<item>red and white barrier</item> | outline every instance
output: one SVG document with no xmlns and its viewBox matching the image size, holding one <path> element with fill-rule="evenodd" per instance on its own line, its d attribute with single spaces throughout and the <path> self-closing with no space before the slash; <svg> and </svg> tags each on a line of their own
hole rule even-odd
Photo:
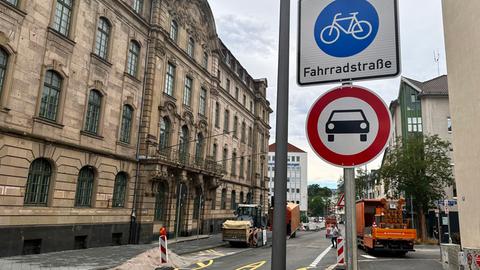
<svg viewBox="0 0 480 270">
<path fill-rule="evenodd" d="M 167 236 L 165 235 L 161 235 L 159 238 L 159 247 L 161 255 L 161 263 L 163 264 L 168 262 L 168 257 L 167 250 L 168 252 L 167 243 Z"/>
<path fill-rule="evenodd" d="M 337 266 L 343 266 L 345 265 L 344 252 L 344 240 L 342 237 L 338 237 L 337 240 Z"/>
</svg>

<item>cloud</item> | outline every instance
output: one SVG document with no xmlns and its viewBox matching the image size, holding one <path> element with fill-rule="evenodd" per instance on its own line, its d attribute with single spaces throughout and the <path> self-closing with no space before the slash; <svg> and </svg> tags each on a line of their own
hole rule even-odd
<svg viewBox="0 0 480 270">
<path fill-rule="evenodd" d="M 277 68 L 278 22 L 279 0 L 247 0 L 239 1 L 209 0 L 216 20 L 219 36 L 232 51 L 237 58 L 254 78 L 267 77 L 269 84 L 267 95 L 275 112 L 271 115 L 271 142 L 275 142 L 275 134 L 277 78 Z M 418 80 L 427 80 L 437 76 L 437 67 L 433 60 L 433 50 L 439 51 L 441 56 L 440 74 L 445 74 L 446 70 L 441 1 L 435 0 L 403 0 L 399 2 L 402 76 L 410 77 Z M 289 141 L 308 152 L 309 160 L 309 179 L 323 183 L 330 183 L 342 176 L 343 170 L 327 164 L 317 157 L 309 145 L 305 137 L 305 123 L 307 114 L 314 101 L 322 94 L 339 84 L 321 85 L 306 87 L 301 87 L 296 84 L 296 51 L 298 2 L 292 1 L 291 6 L 290 70 L 289 101 Z M 398 96 L 400 78 L 392 79 L 364 81 L 355 83 L 373 90 L 382 97 L 387 105 Z M 381 160 L 381 156 L 368 165 L 368 169 L 379 168 Z"/>
</svg>

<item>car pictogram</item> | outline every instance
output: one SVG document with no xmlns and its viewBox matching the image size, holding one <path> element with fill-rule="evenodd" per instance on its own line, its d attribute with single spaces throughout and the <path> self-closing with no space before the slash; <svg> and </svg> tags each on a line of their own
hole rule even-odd
<svg viewBox="0 0 480 270">
<path fill-rule="evenodd" d="M 358 109 L 352 110 L 336 110 L 332 111 L 328 120 L 325 127 L 328 135 L 328 142 L 334 142 L 335 134 L 360 134 L 360 141 L 364 142 L 367 141 L 367 135 L 370 131 L 370 124 L 366 118 L 364 112 Z"/>
</svg>

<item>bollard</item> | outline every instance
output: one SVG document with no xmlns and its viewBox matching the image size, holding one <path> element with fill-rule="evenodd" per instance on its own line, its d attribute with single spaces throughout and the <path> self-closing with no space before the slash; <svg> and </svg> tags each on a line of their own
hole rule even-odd
<svg viewBox="0 0 480 270">
<path fill-rule="evenodd" d="M 167 236 L 165 235 L 161 235 L 159 238 L 159 247 L 161 255 L 161 264 L 167 263 L 168 262 L 168 258 L 167 251 L 168 251 L 167 244 Z"/>
<path fill-rule="evenodd" d="M 345 265 L 344 248 L 344 240 L 342 237 L 338 237 L 337 240 L 337 265 L 336 269 L 345 269 Z"/>
</svg>

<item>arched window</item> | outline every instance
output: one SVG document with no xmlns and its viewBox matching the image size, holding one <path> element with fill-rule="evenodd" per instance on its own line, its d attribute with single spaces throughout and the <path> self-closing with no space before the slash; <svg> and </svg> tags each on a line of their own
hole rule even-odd
<svg viewBox="0 0 480 270">
<path fill-rule="evenodd" d="M 224 210 L 226 209 L 226 199 L 227 191 L 224 187 L 224 189 L 222 189 L 221 196 L 221 209 Z"/>
<path fill-rule="evenodd" d="M 0 47 L 0 95 L 2 92 L 4 83 L 6 75 L 7 66 L 8 62 L 8 56 L 7 52 Z"/>
<path fill-rule="evenodd" d="M 167 201 L 166 199 L 167 189 L 166 185 L 162 182 L 158 186 L 157 192 L 155 198 L 155 205 L 154 220 L 159 221 L 164 221 L 166 214 L 166 207 Z"/>
<path fill-rule="evenodd" d="M 191 57 L 193 58 L 194 56 L 195 42 L 193 38 L 191 36 L 188 41 L 187 50 L 187 54 Z"/>
<path fill-rule="evenodd" d="M 231 209 L 236 210 L 237 206 L 236 199 L 236 192 L 234 189 L 231 193 Z"/>
<path fill-rule="evenodd" d="M 52 169 L 50 163 L 45 159 L 41 158 L 33 161 L 30 166 L 29 171 L 25 192 L 24 203 L 25 205 L 29 205 L 46 206 L 48 201 L 48 197 L 50 182 L 52 175 Z"/>
<path fill-rule="evenodd" d="M 124 105 L 123 108 L 122 121 L 121 128 L 120 141 L 124 143 L 130 143 L 131 137 L 131 133 L 133 118 L 133 108 L 129 105 Z"/>
<path fill-rule="evenodd" d="M 86 119 L 85 124 L 85 131 L 90 132 L 88 133 L 98 134 L 100 116 L 101 110 L 102 96 L 99 91 L 95 90 L 91 90 L 90 93 L 88 103 Z"/>
<path fill-rule="evenodd" d="M 198 133 L 197 135 L 195 151 L 195 159 L 197 164 L 200 164 L 202 160 L 203 156 L 204 138 L 203 134 L 202 133 Z"/>
<path fill-rule="evenodd" d="M 181 130 L 179 146 L 179 153 L 180 159 L 182 162 L 186 162 L 187 155 L 188 151 L 189 139 L 189 131 L 187 126 L 182 126 Z"/>
<path fill-rule="evenodd" d="M 160 119 L 160 129 L 159 144 L 159 148 L 162 152 L 167 150 L 167 148 L 169 145 L 170 136 L 171 130 L 171 123 L 168 117 L 164 117 Z"/>
<path fill-rule="evenodd" d="M 109 42 L 110 38 L 111 30 L 111 25 L 107 19 L 103 17 L 100 17 L 97 29 L 97 33 L 95 47 L 95 54 L 98 56 L 103 59 L 107 59 Z"/>
<path fill-rule="evenodd" d="M 233 152 L 232 156 L 231 169 L 231 175 L 236 175 L 236 170 L 237 156 L 236 152 Z"/>
<path fill-rule="evenodd" d="M 115 207 L 124 207 L 125 203 L 127 180 L 128 178 L 126 173 L 122 172 L 121 172 L 119 173 L 118 173 L 115 179 L 113 195 L 112 202 L 112 206 Z"/>
<path fill-rule="evenodd" d="M 244 195 L 243 191 L 240 192 L 239 203 L 241 204 L 245 203 L 244 200 Z"/>
<path fill-rule="evenodd" d="M 202 200 L 203 202 L 202 195 L 202 189 L 198 187 L 197 189 L 196 187 L 194 202 L 193 215 L 193 219 L 199 219 L 202 206 Z"/>
<path fill-rule="evenodd" d="M 246 126 L 245 122 L 242 122 L 241 131 L 241 142 L 245 143 L 246 135 Z"/>
<path fill-rule="evenodd" d="M 53 24 L 53 29 L 55 30 L 59 33 L 65 36 L 68 36 L 69 34 L 71 22 L 72 13 L 73 5 L 73 0 L 57 0 L 56 2 L 55 17 Z"/>
<path fill-rule="evenodd" d="M 228 149 L 226 148 L 224 148 L 223 151 L 222 159 L 223 169 L 225 172 L 227 169 L 227 165 L 228 153 Z"/>
<path fill-rule="evenodd" d="M 94 172 L 93 168 L 87 166 L 82 168 L 79 173 L 77 184 L 76 194 L 75 201 L 75 207 L 91 207 L 94 179 Z"/>
<path fill-rule="evenodd" d="M 132 40 L 129 46 L 127 66 L 127 73 L 133 77 L 137 77 L 138 73 L 138 66 L 140 54 L 140 46 L 136 41 Z"/>
<path fill-rule="evenodd" d="M 224 121 L 224 132 L 229 132 L 229 117 L 230 113 L 229 110 L 225 110 Z"/>
<path fill-rule="evenodd" d="M 177 42 L 178 36 L 178 23 L 174 20 L 171 21 L 170 33 L 170 37 L 173 41 Z"/>
<path fill-rule="evenodd" d="M 236 116 L 234 116 L 233 131 L 233 136 L 236 137 L 238 136 L 238 117 Z"/>
<path fill-rule="evenodd" d="M 220 126 L 220 105 L 217 101 L 216 103 L 215 110 L 215 125 L 218 129 Z"/>
<path fill-rule="evenodd" d="M 40 117 L 53 121 L 57 120 L 58 109 L 60 96 L 62 85 L 62 78 L 55 72 L 50 70 L 45 73 L 44 88 L 43 86 L 42 95 L 39 114 Z"/>
</svg>

